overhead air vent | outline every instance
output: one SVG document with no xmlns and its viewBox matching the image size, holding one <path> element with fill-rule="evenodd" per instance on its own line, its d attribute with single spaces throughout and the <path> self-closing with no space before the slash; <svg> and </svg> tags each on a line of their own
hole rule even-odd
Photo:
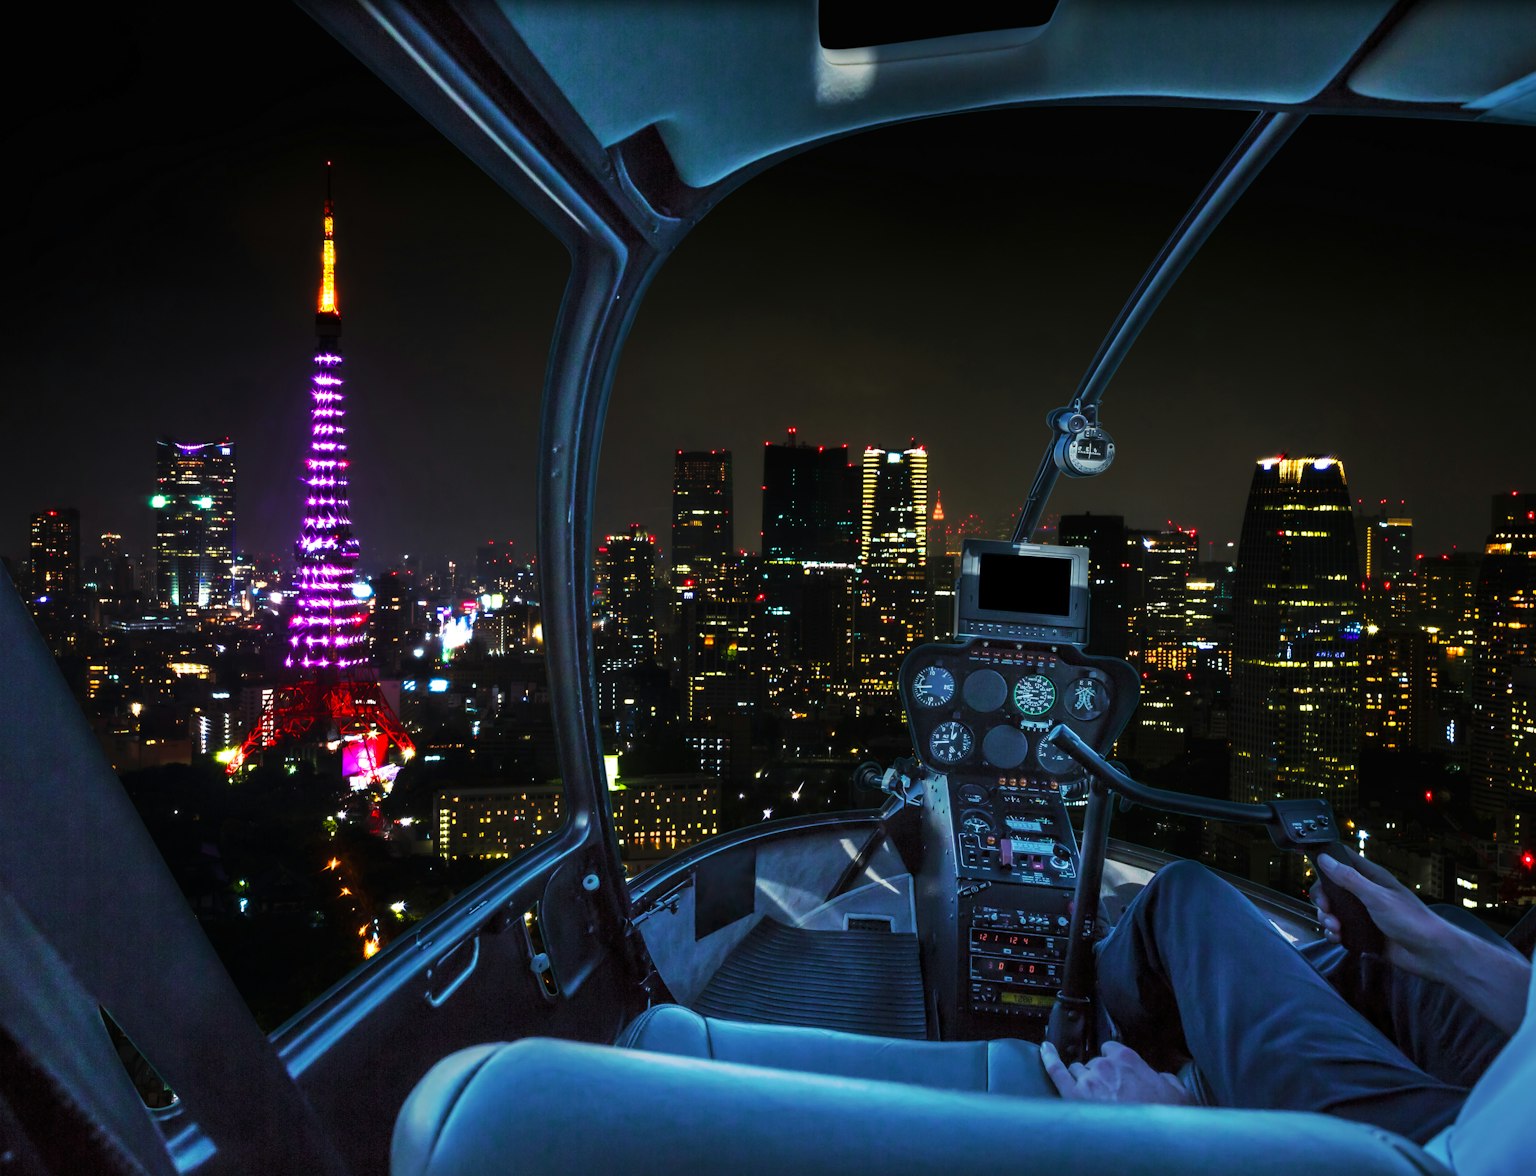
<svg viewBox="0 0 1536 1176">
<path fill-rule="evenodd" d="M 819 7 L 819 29 L 821 45 L 825 50 L 848 50 L 1004 31 L 1038 29 L 1050 22 L 1060 0 L 956 0 L 926 5 L 872 4 L 865 0 L 821 0 Z"/>
</svg>

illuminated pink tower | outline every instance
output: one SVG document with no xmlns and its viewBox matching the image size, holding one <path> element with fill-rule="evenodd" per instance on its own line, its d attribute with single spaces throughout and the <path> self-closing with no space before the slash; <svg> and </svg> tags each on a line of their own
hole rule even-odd
<svg viewBox="0 0 1536 1176">
<path fill-rule="evenodd" d="M 350 467 L 346 437 L 346 413 L 339 342 L 341 327 L 335 280 L 334 210 L 328 161 L 322 254 L 322 274 L 316 319 L 318 341 L 311 384 L 311 440 L 305 463 L 305 509 L 301 533 L 295 549 L 296 577 L 285 664 L 293 678 L 276 688 L 262 715 L 228 765 L 231 776 L 256 754 L 280 744 L 319 743 L 343 752 L 343 774 L 361 786 L 391 783 L 394 771 L 386 760 L 392 742 L 408 760 L 415 747 L 382 693 L 367 654 L 368 591 L 356 575 L 360 549 L 351 529 L 348 479 Z"/>
</svg>

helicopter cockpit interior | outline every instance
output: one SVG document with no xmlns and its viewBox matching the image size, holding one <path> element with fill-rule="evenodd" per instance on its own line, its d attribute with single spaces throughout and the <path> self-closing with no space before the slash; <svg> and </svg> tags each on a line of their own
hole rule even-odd
<svg viewBox="0 0 1536 1176">
<path fill-rule="evenodd" d="M 1367 1176 L 1450 1176 L 1443 1164 L 1406 1139 L 1329 1116 L 1205 1107 L 1131 1107 L 1062 1102 L 1042 1072 L 1038 1043 L 1049 1039 L 1069 1061 L 1089 1057 L 1106 1035 L 1093 999 L 1094 946 L 1169 856 L 1110 838 L 1117 803 L 1264 828 L 1276 848 L 1317 858 L 1341 841 L 1329 803 L 1319 798 L 1244 804 L 1145 786 L 1108 758 L 1138 704 L 1139 676 L 1125 661 L 1088 652 L 1088 552 L 1034 541 L 1056 480 L 1095 476 L 1115 457 L 1101 402 L 1124 357 L 1185 267 L 1262 169 L 1309 117 L 1361 116 L 1520 124 L 1536 123 L 1536 26 L 1530 6 L 1485 0 L 1247 0 L 1231 4 L 1080 0 L 949 6 L 903 22 L 863 4 L 577 0 L 299 0 L 302 7 L 548 229 L 572 260 L 543 386 L 538 467 L 538 549 L 549 696 L 568 812 L 559 830 L 453 898 L 270 1035 L 258 1028 L 87 726 L 18 595 L 0 582 L 0 931 L 0 1164 L 24 1172 L 449 1174 L 491 1172 L 927 1172 L 1006 1163 L 1121 1176 L 1238 1171 L 1277 1176 L 1327 1164 Z M 625 875 L 602 763 L 591 619 L 594 501 L 614 372 L 647 290 L 669 256 L 713 207 L 776 163 L 818 144 L 895 123 L 997 108 L 1101 103 L 1251 111 L 1254 120 L 1151 261 L 1071 395 L 1048 415 L 1044 450 L 1010 539 L 966 541 L 950 638 L 909 649 L 897 682 L 911 754 L 860 768 L 869 807 L 768 820 L 697 842 L 632 878 Z M 147 1110 L 102 1026 L 103 1009 L 176 1094 L 172 1104 Z M 1317 912 L 1297 898 L 1243 882 L 1240 888 L 1287 939 L 1316 938 Z M 1348 935 L 1363 944 L 1374 929 L 1338 902 Z"/>
</svg>

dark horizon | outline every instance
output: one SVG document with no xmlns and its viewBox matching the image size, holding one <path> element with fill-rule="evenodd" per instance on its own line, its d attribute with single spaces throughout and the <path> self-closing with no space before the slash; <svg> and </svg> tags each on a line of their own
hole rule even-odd
<svg viewBox="0 0 1536 1176">
<path fill-rule="evenodd" d="M 562 252 L 529 217 L 298 10 L 249 9 L 240 54 L 203 55 L 190 9 L 113 18 L 81 32 L 82 82 L 61 106 L 28 110 L 17 136 L 35 180 L 11 232 L 21 268 L 6 310 L 20 345 L 7 350 L 4 553 L 25 562 L 27 517 L 51 506 L 81 509 L 84 551 L 107 529 L 147 552 L 155 437 L 232 437 L 238 453 L 237 547 L 286 557 L 297 534 L 325 161 L 335 159 L 340 291 L 353 437 L 355 530 L 370 570 L 399 559 L 466 558 L 492 537 L 533 554 L 537 403 L 566 264 Z M 621 362 L 612 399 L 594 532 L 599 538 L 637 521 L 668 543 L 671 458 L 677 448 L 734 450 L 738 547 L 757 548 L 761 447 L 794 426 L 807 444 L 925 444 L 946 512 L 1002 525 L 1022 501 L 1045 441 L 1044 413 L 1065 401 L 1141 270 L 1249 120 L 1243 111 L 1091 108 L 988 113 L 873 132 L 792 158 L 721 203 L 658 276 Z M 1298 132 L 1188 270 L 1107 392 L 1103 419 L 1120 446 L 1115 468 L 1094 483 L 1063 483 L 1049 511 L 1122 514 L 1135 527 L 1192 526 L 1217 545 L 1236 539 L 1253 460 L 1279 451 L 1339 455 L 1355 500 L 1405 500 L 1419 552 L 1481 548 L 1493 495 L 1531 488 L 1523 439 L 1533 431 L 1526 276 L 1536 262 L 1536 170 L 1519 152 L 1524 128 L 1315 118 Z"/>
</svg>

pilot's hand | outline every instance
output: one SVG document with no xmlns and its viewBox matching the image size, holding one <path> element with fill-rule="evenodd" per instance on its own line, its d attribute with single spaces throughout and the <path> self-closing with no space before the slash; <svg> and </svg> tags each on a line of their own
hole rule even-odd
<svg viewBox="0 0 1536 1176">
<path fill-rule="evenodd" d="M 1064 1099 L 1082 1101 L 1134 1103 L 1191 1104 L 1193 1100 L 1180 1079 L 1171 1073 L 1154 1071 L 1136 1051 L 1118 1042 L 1111 1041 L 1104 1044 L 1101 1055 L 1085 1063 L 1064 1064 L 1057 1051 L 1049 1042 L 1042 1043 L 1040 1053 L 1046 1072 Z"/>
<path fill-rule="evenodd" d="M 1382 866 L 1349 851 L 1349 863 L 1339 861 L 1331 856 L 1321 856 L 1316 865 L 1330 881 L 1358 897 L 1387 941 L 1385 957 L 1394 964 L 1420 976 L 1433 976 L 1443 970 L 1443 955 L 1447 950 L 1447 924 L 1426 907 L 1423 902 Z M 1330 912 L 1322 886 L 1314 887 L 1312 897 L 1320 913 L 1325 935 L 1331 942 L 1340 942 L 1340 921 Z"/>
</svg>

